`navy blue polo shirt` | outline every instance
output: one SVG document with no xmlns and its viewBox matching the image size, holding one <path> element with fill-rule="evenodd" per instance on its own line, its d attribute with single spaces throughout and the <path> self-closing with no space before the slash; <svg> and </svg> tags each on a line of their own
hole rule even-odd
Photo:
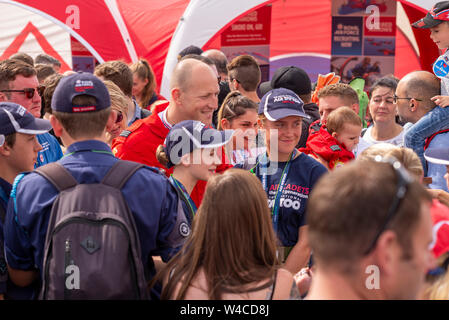
<svg viewBox="0 0 449 320">
<path fill-rule="evenodd" d="M 7 261 L 10 267 L 21 270 L 38 269 L 42 277 L 45 238 L 52 205 L 58 194 L 57 189 L 38 173 L 21 174 L 16 178 L 9 203 L 5 225 L 5 252 Z M 127 182 L 121 190 L 134 217 L 141 244 L 142 258 L 145 265 L 152 264 L 151 256 L 161 256 L 164 261 L 168 261 L 173 251 L 168 239 L 175 225 L 177 214 L 177 195 L 165 176 L 154 172 L 149 167 L 144 167 L 136 172 Z M 59 162 L 70 172 L 79 183 L 99 183 L 111 167 L 118 159 L 114 157 L 109 146 L 102 142 L 95 140 L 90 140 L 75 143 L 68 147 L 66 154 Z M 150 274 L 154 274 L 154 270 L 150 270 Z"/>
<path fill-rule="evenodd" d="M 309 195 L 318 179 L 328 171 L 324 166 L 304 153 L 300 153 L 296 158 L 292 160 L 285 183 L 284 188 L 279 201 L 278 223 L 277 234 L 282 246 L 293 246 L 297 243 L 299 234 L 299 228 L 306 225 L 306 209 Z M 271 212 L 273 208 L 277 191 L 281 177 L 287 162 L 278 162 L 276 171 L 271 174 L 267 175 L 267 191 L 268 205 Z M 262 170 L 259 161 L 253 170 L 255 175 L 262 181 Z M 241 163 L 235 167 L 242 168 Z M 270 162 L 266 166 L 270 168 Z"/>
<path fill-rule="evenodd" d="M 4 294 L 6 291 L 6 277 L 7 270 L 5 261 L 3 255 L 4 248 L 3 247 L 4 234 L 3 233 L 3 222 L 0 218 L 0 251 L 1 249 L 0 256 L 0 294 Z M 0 205 L 6 214 L 7 206 L 11 190 L 12 187 L 10 183 L 1 178 L 0 179 Z"/>
</svg>

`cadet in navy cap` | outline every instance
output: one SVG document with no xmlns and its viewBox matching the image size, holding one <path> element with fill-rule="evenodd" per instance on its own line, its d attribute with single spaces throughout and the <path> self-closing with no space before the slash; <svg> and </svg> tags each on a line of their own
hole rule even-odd
<svg viewBox="0 0 449 320">
<path fill-rule="evenodd" d="M 177 191 L 179 197 L 183 203 L 184 212 L 190 223 L 191 223 L 197 210 L 196 205 L 190 197 L 191 192 L 199 180 L 206 181 L 215 174 L 217 166 L 222 163 L 221 154 L 221 147 L 228 143 L 231 139 L 233 134 L 233 130 L 229 130 L 219 131 L 209 127 L 199 121 L 189 120 L 185 120 L 173 126 L 166 138 L 164 145 L 160 145 L 156 151 L 156 157 L 161 164 L 168 168 L 174 167 L 173 173 L 169 178 L 169 180 Z"/>
<path fill-rule="evenodd" d="M 51 128 L 50 122 L 42 119 L 36 118 L 23 107 L 17 104 L 9 102 L 1 102 L 0 105 L 0 297 L 2 296 L 9 299 L 26 297 L 27 293 L 15 286 L 12 282 L 8 281 L 6 264 L 4 256 L 3 235 L 3 224 L 12 187 L 15 177 L 22 172 L 28 171 L 32 171 L 37 160 L 38 154 L 42 147 L 37 139 L 36 135 L 48 132 Z"/>
<path fill-rule="evenodd" d="M 259 156 L 255 167 L 251 170 L 261 181 L 268 198 L 268 203 L 272 216 L 273 226 L 277 233 L 280 243 L 278 250 L 280 258 L 285 262 L 285 268 L 294 274 L 307 265 L 311 253 L 306 240 L 306 210 L 307 200 L 312 189 L 317 180 L 327 171 L 325 167 L 315 160 L 303 153 L 299 152 L 296 148 L 301 135 L 302 118 L 308 117 L 303 108 L 304 103 L 293 91 L 283 88 L 269 90 L 263 97 L 259 105 L 259 120 L 260 128 L 265 131 L 265 141 L 267 148 L 267 152 Z M 235 167 L 243 167 L 241 164 Z"/>
<path fill-rule="evenodd" d="M 101 182 L 108 170 L 119 160 L 112 154 L 110 147 L 106 143 L 106 128 L 114 124 L 117 114 L 111 112 L 108 90 L 98 78 L 89 73 L 78 73 L 63 78 L 56 87 L 52 101 L 52 115 L 50 119 L 56 135 L 60 136 L 67 148 L 66 154 L 59 162 L 80 184 Z M 42 274 L 44 246 L 50 212 L 58 192 L 51 183 L 38 173 L 20 174 L 14 184 L 11 201 L 15 204 L 9 206 L 5 225 L 5 253 L 11 273 L 10 278 L 19 285 L 24 286 L 40 283 Z M 139 237 L 142 260 L 150 279 L 155 272 L 152 256 L 161 256 L 164 261 L 168 260 L 173 252 L 173 246 L 181 243 L 185 236 L 175 226 L 178 218 L 177 211 L 178 206 L 176 193 L 166 178 L 155 170 L 145 166 L 136 171 L 121 189 L 124 198 L 133 216 Z M 120 279 L 111 279 L 111 281 L 120 281 Z"/>
</svg>

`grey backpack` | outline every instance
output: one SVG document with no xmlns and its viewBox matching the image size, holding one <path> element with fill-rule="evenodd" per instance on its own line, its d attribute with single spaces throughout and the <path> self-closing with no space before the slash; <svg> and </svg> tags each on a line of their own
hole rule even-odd
<svg viewBox="0 0 449 320">
<path fill-rule="evenodd" d="M 46 237 L 44 250 L 42 287 L 39 299 L 147 299 L 148 295 L 141 255 L 140 243 L 134 219 L 120 190 L 131 176 L 144 165 L 128 161 L 119 160 L 112 167 L 100 183 L 90 184 L 78 184 L 72 175 L 59 163 L 51 163 L 35 170 L 57 187 L 59 193 L 52 207 Z"/>
</svg>

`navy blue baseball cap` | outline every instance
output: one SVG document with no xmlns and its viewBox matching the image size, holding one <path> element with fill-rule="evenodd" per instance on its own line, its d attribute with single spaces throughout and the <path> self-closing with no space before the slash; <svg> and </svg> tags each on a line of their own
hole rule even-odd
<svg viewBox="0 0 449 320">
<path fill-rule="evenodd" d="M 98 111 L 110 107 L 110 98 L 108 90 L 102 81 L 91 73 L 84 72 L 80 72 L 62 78 L 55 89 L 52 99 L 51 106 L 52 110 L 59 112 L 72 113 L 76 113 Z M 80 105 L 74 105 L 72 102 L 75 97 L 80 95 L 88 95 L 96 98 L 96 104 Z"/>
<path fill-rule="evenodd" d="M 52 127 L 49 121 L 42 119 L 36 118 L 21 105 L 9 102 L 0 102 L 0 146 L 2 146 L 6 136 L 15 133 L 21 133 L 33 135 L 45 133 L 52 129 Z"/>
<path fill-rule="evenodd" d="M 424 154 L 425 159 L 430 162 L 433 163 L 445 165 L 449 165 L 449 147 L 445 148 L 437 148 L 427 149 Z"/>
<path fill-rule="evenodd" d="M 288 89 L 282 88 L 279 88 L 268 91 L 263 97 L 259 104 L 258 115 L 264 114 L 267 119 L 271 121 L 277 121 L 283 118 L 290 116 L 297 116 L 306 118 L 310 118 L 310 116 L 306 114 L 303 107 L 304 105 L 303 101 L 292 91 Z"/>
<path fill-rule="evenodd" d="M 182 156 L 192 152 L 197 149 L 211 148 L 215 148 L 223 146 L 231 140 L 234 130 L 226 130 L 220 131 L 207 126 L 199 121 L 189 120 L 185 120 L 173 126 L 166 138 L 164 144 L 164 150 L 170 161 L 167 166 L 169 168 L 179 163 Z"/>
</svg>

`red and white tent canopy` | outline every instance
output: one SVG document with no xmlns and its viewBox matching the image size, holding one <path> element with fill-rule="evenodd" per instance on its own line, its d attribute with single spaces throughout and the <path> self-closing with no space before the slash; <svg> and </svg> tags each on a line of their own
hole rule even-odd
<svg viewBox="0 0 449 320">
<path fill-rule="evenodd" d="M 214 39 L 229 25 L 247 13 L 263 5 L 272 4 L 271 60 L 275 60 L 283 55 L 302 54 L 330 55 L 331 19 L 330 9 L 331 0 L 306 1 L 298 0 L 229 0 L 225 1 L 219 0 L 68 0 L 50 1 L 46 0 L 0 0 L 0 9 L 10 8 L 0 23 L 0 58 L 6 58 L 14 51 L 31 51 L 30 41 L 38 44 L 42 50 L 63 60 L 65 69 L 72 67 L 67 40 L 69 34 L 83 44 L 99 62 L 117 59 L 122 59 L 128 62 L 135 61 L 140 57 L 147 59 L 152 65 L 163 93 L 167 95 L 168 77 L 176 61 L 176 56 L 178 52 L 189 45 L 196 45 L 205 49 L 219 46 Z M 407 72 L 420 68 L 429 70 L 432 63 L 439 54 L 438 50 L 429 38 L 427 30 L 411 30 L 410 23 L 422 17 L 436 1 L 432 0 L 422 0 L 404 1 L 400 0 L 401 5 L 398 11 L 398 31 L 396 57 L 396 75 L 400 76 Z M 22 19 L 16 19 L 14 11 L 20 12 Z"/>
</svg>

